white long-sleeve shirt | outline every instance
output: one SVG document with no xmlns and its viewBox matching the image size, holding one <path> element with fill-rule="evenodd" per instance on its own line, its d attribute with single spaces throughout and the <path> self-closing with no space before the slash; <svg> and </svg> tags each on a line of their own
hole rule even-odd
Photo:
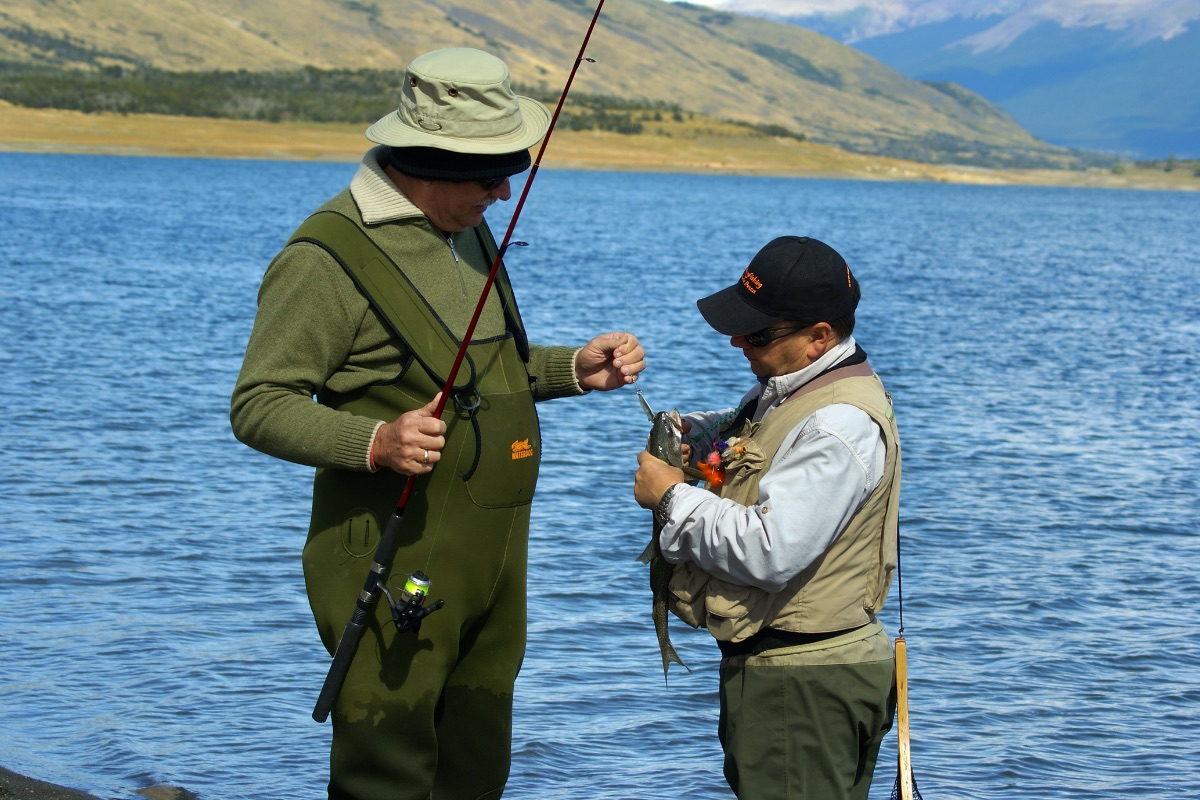
<svg viewBox="0 0 1200 800">
<path fill-rule="evenodd" d="M 718 578 L 775 593 L 826 550 L 882 480 L 886 448 L 880 428 L 864 411 L 846 403 L 825 406 L 804 420 L 786 438 L 760 480 L 758 502 L 749 507 L 717 496 L 705 489 L 683 484 L 669 498 L 667 524 L 662 527 L 659 541 L 664 558 L 673 563 L 691 561 Z M 855 352 L 857 344 L 849 337 L 812 364 L 795 373 L 770 379 L 747 394 L 742 405 L 761 394 L 753 420 L 761 420 L 794 391 Z M 693 434 L 716 434 L 718 420 L 732 418 L 734 411 L 730 410 L 685 415 Z M 695 448 L 703 453 L 706 443 L 698 437 Z"/>
</svg>

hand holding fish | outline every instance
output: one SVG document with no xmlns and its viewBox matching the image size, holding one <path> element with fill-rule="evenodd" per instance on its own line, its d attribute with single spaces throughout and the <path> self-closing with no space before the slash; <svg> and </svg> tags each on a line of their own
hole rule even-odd
<svg viewBox="0 0 1200 800">
<path fill-rule="evenodd" d="M 682 452 L 682 437 L 685 427 L 677 410 L 655 413 L 639 390 L 637 394 L 643 410 L 652 424 L 645 451 L 639 454 L 639 468 L 635 476 L 635 498 L 641 506 L 654 511 L 669 488 L 684 481 L 685 473 Z M 658 513 L 654 513 L 651 540 L 637 560 L 650 566 L 650 585 L 653 597 L 652 615 L 661 653 L 665 681 L 670 663 L 679 663 L 690 671 L 678 655 L 670 641 L 667 622 L 669 583 L 673 568 L 663 557 L 659 541 L 662 525 Z"/>
<path fill-rule="evenodd" d="M 586 390 L 606 391 L 637 382 L 638 373 L 645 369 L 645 352 L 634 334 L 623 332 L 614 332 L 595 337 L 578 352 L 575 361 L 575 375 L 581 387 Z"/>
<path fill-rule="evenodd" d="M 634 478 L 634 494 L 636 502 L 643 508 L 654 510 L 662 496 L 671 486 L 686 481 L 686 476 L 682 469 L 671 465 L 646 451 L 642 451 L 638 456 L 639 466 Z"/>
<path fill-rule="evenodd" d="M 444 434 L 448 426 L 435 414 L 441 395 L 440 391 L 426 406 L 403 414 L 392 422 L 384 424 L 377 430 L 371 450 L 371 461 L 377 469 L 390 469 L 403 475 L 421 475 L 431 471 L 445 445 Z"/>
</svg>

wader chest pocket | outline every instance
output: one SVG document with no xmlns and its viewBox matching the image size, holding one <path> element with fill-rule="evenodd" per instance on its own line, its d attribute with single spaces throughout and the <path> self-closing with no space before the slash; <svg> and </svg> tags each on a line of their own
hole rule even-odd
<svg viewBox="0 0 1200 800">
<path fill-rule="evenodd" d="M 466 485 L 467 492 L 474 503 L 483 508 L 505 508 L 529 504 L 532 500 L 537 479 L 541 452 L 540 432 L 532 400 L 527 392 L 503 395 L 489 394 L 484 396 L 477 415 L 480 443 L 478 462 Z M 457 467 L 459 474 L 465 474 L 475 459 L 475 441 L 471 438 L 463 444 Z"/>
</svg>

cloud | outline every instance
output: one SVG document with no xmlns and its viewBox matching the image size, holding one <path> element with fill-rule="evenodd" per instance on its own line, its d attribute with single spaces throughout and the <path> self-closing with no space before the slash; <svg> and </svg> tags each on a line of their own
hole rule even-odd
<svg viewBox="0 0 1200 800">
<path fill-rule="evenodd" d="M 797 0 L 796 0 L 692 0 L 727 11 L 781 19 L 816 17 L 835 19 L 845 27 L 847 41 L 869 38 L 955 18 L 1004 17 L 996 26 L 965 41 L 978 51 L 1002 49 L 1028 30 L 1044 22 L 1052 22 L 1068 28 L 1102 25 L 1113 30 L 1128 29 L 1136 44 L 1158 38 L 1169 39 L 1187 30 L 1189 22 L 1200 19 L 1200 0 Z"/>
</svg>

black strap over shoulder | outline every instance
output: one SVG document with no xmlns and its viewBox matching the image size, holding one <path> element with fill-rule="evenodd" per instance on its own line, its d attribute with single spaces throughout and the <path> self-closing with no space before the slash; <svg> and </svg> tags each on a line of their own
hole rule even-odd
<svg viewBox="0 0 1200 800">
<path fill-rule="evenodd" d="M 507 329 L 513 334 L 518 353 L 523 361 L 528 363 L 530 358 L 530 349 L 528 339 L 521 320 L 514 293 L 503 262 L 496 276 L 495 285 L 505 317 Z M 495 259 L 499 251 L 490 229 L 484 224 L 473 229 L 489 262 Z"/>
<path fill-rule="evenodd" d="M 843 379 L 854 377 L 870 377 L 875 374 L 868 361 L 865 351 L 856 344 L 856 349 L 849 357 L 831 366 L 791 393 L 782 402 L 805 395 Z"/>
</svg>

